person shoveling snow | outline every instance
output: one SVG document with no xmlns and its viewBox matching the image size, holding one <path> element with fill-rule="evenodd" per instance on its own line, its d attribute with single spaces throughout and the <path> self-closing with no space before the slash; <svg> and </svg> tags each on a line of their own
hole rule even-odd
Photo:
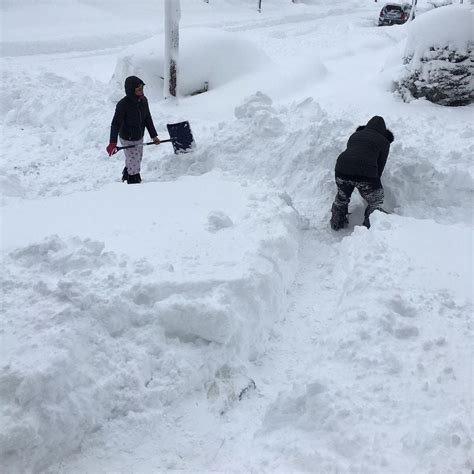
<svg viewBox="0 0 474 474">
<path fill-rule="evenodd" d="M 143 139 L 145 128 L 147 129 L 154 144 L 160 143 L 152 118 L 149 108 L 147 99 L 143 93 L 144 82 L 136 76 L 128 76 L 125 81 L 125 86 L 126 96 L 120 100 L 117 104 L 114 116 L 112 120 L 111 127 L 109 144 L 106 149 L 110 157 L 117 151 L 117 139 L 120 135 L 120 141 L 124 145 L 125 161 L 125 166 L 122 177 L 122 181 L 127 181 L 128 184 L 141 183 L 140 170 L 143 152 Z"/>
<path fill-rule="evenodd" d="M 383 211 L 384 190 L 381 182 L 381 178 L 388 156 L 391 144 L 394 140 L 394 134 L 387 129 L 383 118 L 379 116 L 374 116 L 368 122 L 366 126 L 359 126 L 349 139 L 346 150 L 338 156 L 335 168 L 335 180 L 337 188 L 337 193 L 331 210 L 332 214 L 330 222 L 331 228 L 336 231 L 341 229 L 348 223 L 347 214 L 352 193 L 356 187 L 361 196 L 367 203 L 364 215 L 363 226 L 370 227 L 369 215 L 376 209 Z"/>
</svg>

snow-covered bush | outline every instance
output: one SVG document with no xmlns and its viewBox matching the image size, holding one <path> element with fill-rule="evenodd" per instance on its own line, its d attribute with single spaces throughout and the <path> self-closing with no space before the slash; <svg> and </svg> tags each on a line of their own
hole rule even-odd
<svg viewBox="0 0 474 474">
<path fill-rule="evenodd" d="M 398 88 L 404 100 L 408 101 L 414 98 L 424 97 L 430 101 L 442 105 L 454 106 L 467 105 L 473 101 L 474 43 L 472 35 L 472 26 L 473 14 L 468 5 L 452 5 L 435 9 L 422 15 L 410 24 L 404 60 L 406 66 L 404 74 L 398 82 Z"/>
</svg>

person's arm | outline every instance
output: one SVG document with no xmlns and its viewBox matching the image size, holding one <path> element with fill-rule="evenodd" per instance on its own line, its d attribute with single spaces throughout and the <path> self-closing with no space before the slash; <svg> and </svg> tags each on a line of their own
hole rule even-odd
<svg viewBox="0 0 474 474">
<path fill-rule="evenodd" d="M 385 167 L 389 152 L 389 145 L 388 145 L 382 149 L 379 154 L 378 160 L 377 161 L 378 175 L 379 179 L 382 175 L 383 171 Z"/>
<path fill-rule="evenodd" d="M 157 144 L 160 143 L 151 115 L 148 104 L 148 102 L 147 101 L 146 107 L 146 111 L 145 126 L 153 142 Z"/>
<path fill-rule="evenodd" d="M 385 135 L 389 143 L 382 149 L 379 155 L 378 160 L 378 174 L 379 178 L 380 178 L 382 174 L 385 167 L 388 156 L 389 155 L 390 145 L 394 140 L 394 136 L 392 132 L 391 131 L 387 129 Z"/>
<path fill-rule="evenodd" d="M 116 107 L 114 116 L 111 123 L 110 138 L 109 143 L 117 143 L 119 131 L 121 126 L 124 121 L 126 112 L 125 107 L 122 101 L 118 102 Z"/>
</svg>

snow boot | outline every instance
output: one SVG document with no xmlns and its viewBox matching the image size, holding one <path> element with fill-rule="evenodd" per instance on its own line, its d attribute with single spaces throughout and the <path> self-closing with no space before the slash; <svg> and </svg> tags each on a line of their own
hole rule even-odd
<svg viewBox="0 0 474 474">
<path fill-rule="evenodd" d="M 128 175 L 127 178 L 127 183 L 130 184 L 137 184 L 141 183 L 142 180 L 141 179 L 140 173 L 133 175 Z"/>
<path fill-rule="evenodd" d="M 364 216 L 363 226 L 365 226 L 368 230 L 371 226 L 369 218 L 370 213 L 366 210 Z M 390 213 L 381 207 L 378 207 L 375 209 L 385 214 L 390 214 Z"/>
<path fill-rule="evenodd" d="M 340 207 L 333 203 L 331 211 L 332 213 L 330 223 L 332 229 L 336 231 L 337 231 L 343 228 L 348 224 L 348 220 L 346 214 Z"/>
<path fill-rule="evenodd" d="M 127 167 L 124 167 L 122 174 L 122 182 L 128 181 L 128 171 Z"/>
</svg>

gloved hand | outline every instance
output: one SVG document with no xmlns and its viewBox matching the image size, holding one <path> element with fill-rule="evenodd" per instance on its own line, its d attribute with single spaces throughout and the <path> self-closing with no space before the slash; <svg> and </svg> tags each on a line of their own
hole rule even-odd
<svg viewBox="0 0 474 474">
<path fill-rule="evenodd" d="M 106 150 L 109 156 L 113 156 L 112 155 L 116 149 L 117 143 L 109 143 L 109 144 L 106 148 Z"/>
<path fill-rule="evenodd" d="M 153 143 L 156 144 L 160 144 L 160 141 L 157 135 L 156 137 L 152 138 Z"/>
</svg>

